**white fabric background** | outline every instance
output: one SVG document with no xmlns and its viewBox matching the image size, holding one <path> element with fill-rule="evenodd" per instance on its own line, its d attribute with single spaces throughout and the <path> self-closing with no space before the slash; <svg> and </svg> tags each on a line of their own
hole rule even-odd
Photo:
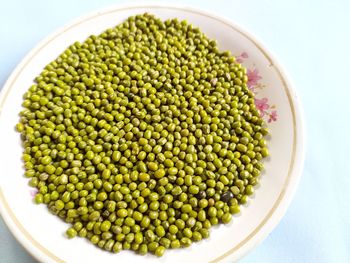
<svg viewBox="0 0 350 263">
<path fill-rule="evenodd" d="M 183 1 L 179 0 L 175 2 L 200 7 L 223 15 L 241 25 L 261 39 L 266 45 L 279 59 L 289 73 L 303 104 L 307 138 L 305 167 L 301 181 L 295 197 L 284 218 L 271 234 L 255 249 L 248 254 L 241 262 L 337 262 L 350 262 L 350 171 L 349 167 L 350 135 L 350 112 L 349 108 L 350 96 L 349 78 L 350 46 L 350 1 L 343 0 L 323 1 L 305 1 L 297 0 L 293 1 L 263 0 L 258 1 L 238 0 L 231 1 L 217 0 L 201 0 Z M 29 50 L 50 33 L 78 16 L 112 4 L 127 2 L 128 1 L 90 0 L 31 1 L 11 0 L 0 0 L 0 90 L 11 72 Z M 35 262 L 14 239 L 0 218 L 0 262 L 30 263 Z"/>
</svg>

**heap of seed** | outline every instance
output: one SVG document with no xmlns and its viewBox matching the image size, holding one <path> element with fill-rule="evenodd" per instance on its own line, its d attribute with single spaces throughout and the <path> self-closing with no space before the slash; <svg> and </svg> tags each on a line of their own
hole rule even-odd
<svg viewBox="0 0 350 263">
<path fill-rule="evenodd" d="M 232 214 L 240 212 L 239 205 L 247 202 L 248 196 L 252 194 L 263 166 L 261 161 L 268 153 L 264 136 L 268 133 L 254 103 L 254 95 L 248 88 L 246 71 L 229 52 L 220 52 L 215 41 L 209 39 L 199 30 L 186 22 L 173 19 L 164 22 L 148 14 L 132 16 L 121 24 L 96 36 L 91 36 L 82 43 L 76 42 L 67 49 L 54 61 L 48 64 L 25 94 L 20 121 L 15 128 L 21 133 L 24 149 L 25 175 L 30 178 L 30 185 L 37 188 L 36 203 L 45 203 L 50 211 L 73 225 L 67 231 L 68 237 L 80 236 L 85 237 L 101 248 L 115 252 L 130 249 L 142 254 L 149 252 L 161 256 L 167 248 L 189 247 L 191 243 L 208 237 L 210 226 L 230 222 Z"/>
</svg>

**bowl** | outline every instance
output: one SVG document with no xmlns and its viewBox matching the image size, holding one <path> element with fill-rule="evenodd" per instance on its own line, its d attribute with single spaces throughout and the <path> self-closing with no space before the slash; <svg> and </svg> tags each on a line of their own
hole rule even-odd
<svg viewBox="0 0 350 263">
<path fill-rule="evenodd" d="M 300 103 L 285 72 L 275 58 L 257 38 L 229 20 L 202 10 L 174 5 L 160 4 L 129 5 L 112 7 L 80 18 L 55 32 L 40 43 L 28 54 L 12 73 L 2 90 L 0 101 L 0 210 L 5 222 L 18 241 L 40 262 L 114 262 L 191 262 L 229 262 L 236 261 L 265 238 L 277 224 L 285 213 L 297 186 L 301 173 L 304 156 L 303 141 L 303 128 Z M 247 69 L 249 88 L 254 91 L 256 104 L 266 122 L 271 135 L 268 142 L 270 157 L 265 162 L 265 167 L 259 186 L 256 190 L 254 197 L 250 198 L 247 206 L 242 207 L 241 213 L 232 220 L 230 224 L 217 226 L 213 228 L 209 239 L 193 244 L 190 248 L 167 251 L 163 257 L 157 258 L 151 255 L 140 256 L 128 251 L 115 254 L 104 251 L 94 246 L 83 238 L 68 239 L 63 235 L 68 225 L 58 218 L 49 213 L 45 205 L 35 205 L 32 200 L 34 189 L 28 186 L 28 179 L 23 176 L 24 171 L 21 159 L 20 137 L 13 128 L 19 119 L 18 114 L 21 109 L 22 95 L 33 82 L 33 78 L 39 74 L 45 65 L 56 58 L 65 48 L 76 40 L 83 41 L 91 34 L 98 34 L 107 28 L 115 26 L 131 15 L 139 14 L 149 12 L 163 19 L 172 18 L 185 19 L 202 30 L 209 37 L 217 40 L 221 50 L 230 50 Z"/>
</svg>

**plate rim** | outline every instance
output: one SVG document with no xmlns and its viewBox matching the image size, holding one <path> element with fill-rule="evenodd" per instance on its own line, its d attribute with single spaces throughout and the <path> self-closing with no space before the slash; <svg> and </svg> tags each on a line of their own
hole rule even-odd
<svg viewBox="0 0 350 263">
<path fill-rule="evenodd" d="M 111 5 L 79 16 L 57 29 L 42 40 L 32 48 L 15 68 L 6 81 L 0 93 L 0 117 L 2 112 L 2 107 L 11 90 L 12 86 L 21 72 L 36 54 L 49 43 L 69 29 L 96 17 L 110 13 L 129 9 L 144 8 L 174 9 L 197 14 L 211 18 L 225 24 L 238 32 L 248 39 L 263 53 L 265 57 L 270 63 L 270 67 L 274 67 L 282 82 L 287 96 L 293 120 L 293 142 L 291 160 L 288 169 L 288 173 L 279 196 L 268 213 L 256 228 L 246 237 L 235 246 L 210 262 L 217 262 L 230 259 L 238 260 L 255 247 L 276 227 L 286 212 L 293 198 L 301 177 L 302 173 L 305 155 L 305 137 L 303 116 L 303 112 L 300 100 L 288 75 L 275 56 L 256 36 L 246 30 L 242 26 L 237 24 L 224 16 L 192 5 L 187 5 L 163 2 L 135 2 L 133 3 Z M 5 223 L 15 238 L 32 256 L 38 260 L 48 260 L 51 262 L 65 262 L 64 260 L 55 255 L 43 246 L 30 235 L 21 224 L 9 206 L 3 193 L 0 184 L 0 213 Z"/>
</svg>

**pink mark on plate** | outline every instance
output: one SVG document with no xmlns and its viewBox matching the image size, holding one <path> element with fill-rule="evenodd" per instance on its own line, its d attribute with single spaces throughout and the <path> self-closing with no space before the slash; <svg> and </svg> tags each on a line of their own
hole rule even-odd
<svg viewBox="0 0 350 263">
<path fill-rule="evenodd" d="M 274 111 L 272 111 L 269 115 L 268 123 L 269 122 L 270 123 L 274 121 L 277 121 L 277 115 L 278 117 L 277 112 L 275 109 Z"/>
<path fill-rule="evenodd" d="M 241 57 L 246 59 L 247 58 L 249 57 L 247 53 L 246 52 L 242 52 L 241 55 Z"/>
<path fill-rule="evenodd" d="M 269 123 L 277 121 L 278 117 L 277 110 L 275 110 L 275 106 L 274 105 L 270 105 L 268 98 L 265 97 L 260 99 L 256 97 L 255 98 L 255 103 L 256 107 L 259 112 L 261 117 L 265 117 L 263 118 Z M 247 85 L 250 90 L 256 95 L 258 95 L 258 89 L 262 89 L 266 85 L 262 85 L 259 80 L 262 80 L 262 76 L 260 74 L 258 69 L 254 67 L 250 68 L 252 69 L 247 69 L 247 74 L 248 80 Z M 249 56 L 247 52 L 242 52 L 238 55 L 236 55 L 236 59 L 237 63 L 243 63 L 247 58 L 248 60 Z"/>
<path fill-rule="evenodd" d="M 37 190 L 30 190 L 30 195 L 33 197 L 35 197 L 38 192 Z"/>
<path fill-rule="evenodd" d="M 241 63 L 245 60 L 243 59 L 247 59 L 249 57 L 247 53 L 246 52 L 242 52 L 240 55 L 236 56 L 236 61 L 239 63 Z"/>
<path fill-rule="evenodd" d="M 268 99 L 267 98 L 263 98 L 261 99 L 255 98 L 255 103 L 256 107 L 259 111 L 262 118 L 266 113 L 267 115 L 267 111 L 270 107 L 268 103 Z"/>
<path fill-rule="evenodd" d="M 248 82 L 247 84 L 249 89 L 253 90 L 254 86 L 255 86 L 259 83 L 257 82 L 263 78 L 259 75 L 259 71 L 255 68 L 254 70 L 248 69 L 247 72 Z"/>
</svg>

